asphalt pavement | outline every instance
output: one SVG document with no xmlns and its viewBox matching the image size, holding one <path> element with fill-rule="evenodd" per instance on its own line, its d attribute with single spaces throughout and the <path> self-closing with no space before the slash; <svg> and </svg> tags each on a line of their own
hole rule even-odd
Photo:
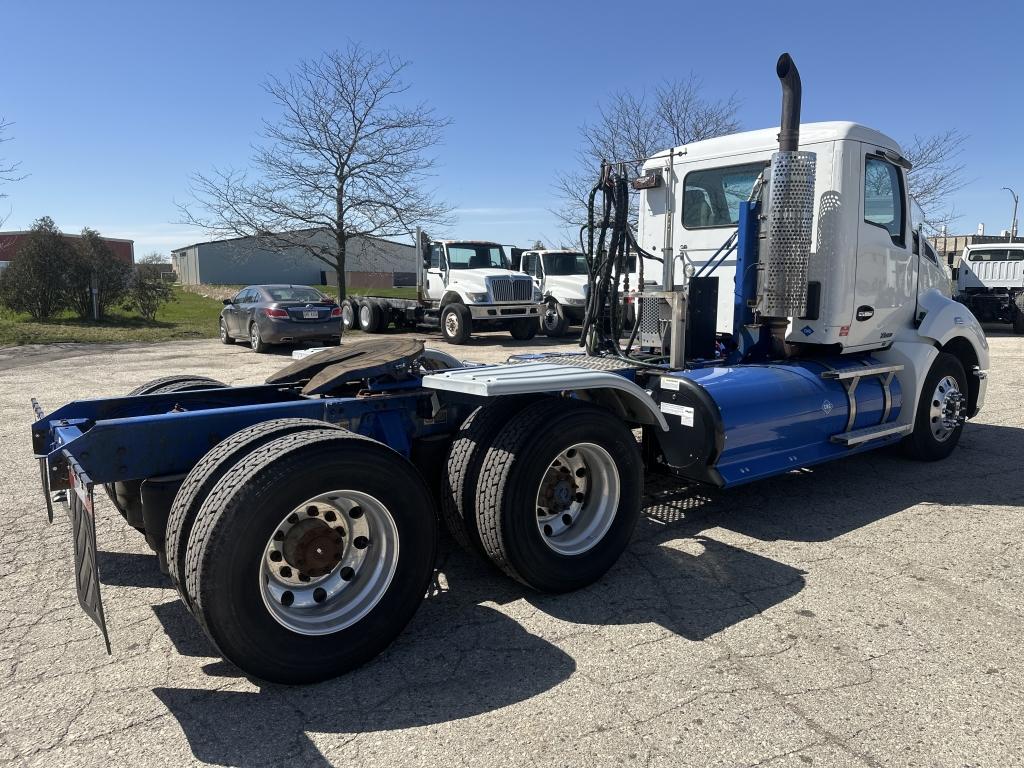
<svg viewBox="0 0 1024 768">
<path fill-rule="evenodd" d="M 99 566 L 114 654 L 107 656 L 97 629 L 79 609 L 74 591 L 69 522 L 62 513 L 48 526 L 29 439 L 30 395 L 49 410 L 73 399 L 123 393 L 149 379 L 176 372 L 210 375 L 231 384 L 257 384 L 289 359 L 207 341 L 115 346 L 84 345 L 0 350 L 0 678 L 0 765 L 35 766 L 187 765 L 270 766 L 810 766 L 1006 766 L 1022 764 L 1024 737 L 1024 405 L 1024 339 L 993 329 L 987 407 L 965 430 L 959 450 L 945 462 L 921 465 L 884 450 L 729 491 L 679 487 L 651 478 L 644 515 L 626 555 L 597 585 L 559 597 L 533 594 L 444 539 L 434 586 L 409 628 L 385 654 L 351 674 L 321 685 L 293 688 L 256 684 L 216 657 L 139 535 L 127 527 L 102 494 L 97 495 Z M 460 358 L 497 361 L 516 351 L 571 348 L 490 333 L 452 351 Z"/>
</svg>

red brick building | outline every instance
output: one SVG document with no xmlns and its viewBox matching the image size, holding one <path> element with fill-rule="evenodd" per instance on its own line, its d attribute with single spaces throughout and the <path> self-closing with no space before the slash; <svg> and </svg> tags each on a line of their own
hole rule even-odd
<svg viewBox="0 0 1024 768">
<path fill-rule="evenodd" d="M 6 267 L 9 262 L 15 258 L 21 244 L 31 232 L 25 231 L 12 231 L 10 232 L 0 232 L 0 270 Z M 104 237 L 102 239 L 118 259 L 129 265 L 134 265 L 134 240 Z M 67 240 L 74 243 L 81 239 L 79 235 L 71 234 L 63 234 Z"/>
</svg>

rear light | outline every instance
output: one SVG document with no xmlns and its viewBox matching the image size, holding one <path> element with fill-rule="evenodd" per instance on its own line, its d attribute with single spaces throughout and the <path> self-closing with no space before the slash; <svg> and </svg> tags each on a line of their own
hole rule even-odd
<svg viewBox="0 0 1024 768">
<path fill-rule="evenodd" d="M 263 312 L 267 317 L 277 319 L 287 319 L 289 316 L 287 310 L 276 308 L 264 308 Z"/>
<path fill-rule="evenodd" d="M 332 307 L 331 314 L 330 313 L 331 318 L 340 318 L 342 314 L 341 308 L 338 306 Z"/>
</svg>

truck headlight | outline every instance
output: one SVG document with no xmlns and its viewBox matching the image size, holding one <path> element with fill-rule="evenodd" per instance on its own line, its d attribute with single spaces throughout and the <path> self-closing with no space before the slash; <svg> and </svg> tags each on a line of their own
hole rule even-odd
<svg viewBox="0 0 1024 768">
<path fill-rule="evenodd" d="M 476 303 L 486 302 L 488 298 L 488 293 L 486 292 L 475 293 L 471 292 L 467 292 L 467 297 L 472 301 Z"/>
<path fill-rule="evenodd" d="M 537 303 L 541 302 L 543 298 L 541 291 L 535 287 L 533 293 L 533 301 Z"/>
</svg>

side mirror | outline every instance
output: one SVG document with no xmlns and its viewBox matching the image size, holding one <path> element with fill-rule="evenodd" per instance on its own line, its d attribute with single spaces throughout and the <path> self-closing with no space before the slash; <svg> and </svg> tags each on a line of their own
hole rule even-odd
<svg viewBox="0 0 1024 768">
<path fill-rule="evenodd" d="M 229 306 L 233 305 L 234 303 L 234 299 L 232 298 L 226 298 L 228 299 L 223 299 L 223 304 Z"/>
<path fill-rule="evenodd" d="M 425 258 L 423 261 L 423 268 L 426 269 L 430 269 L 431 265 L 429 259 Z"/>
</svg>

